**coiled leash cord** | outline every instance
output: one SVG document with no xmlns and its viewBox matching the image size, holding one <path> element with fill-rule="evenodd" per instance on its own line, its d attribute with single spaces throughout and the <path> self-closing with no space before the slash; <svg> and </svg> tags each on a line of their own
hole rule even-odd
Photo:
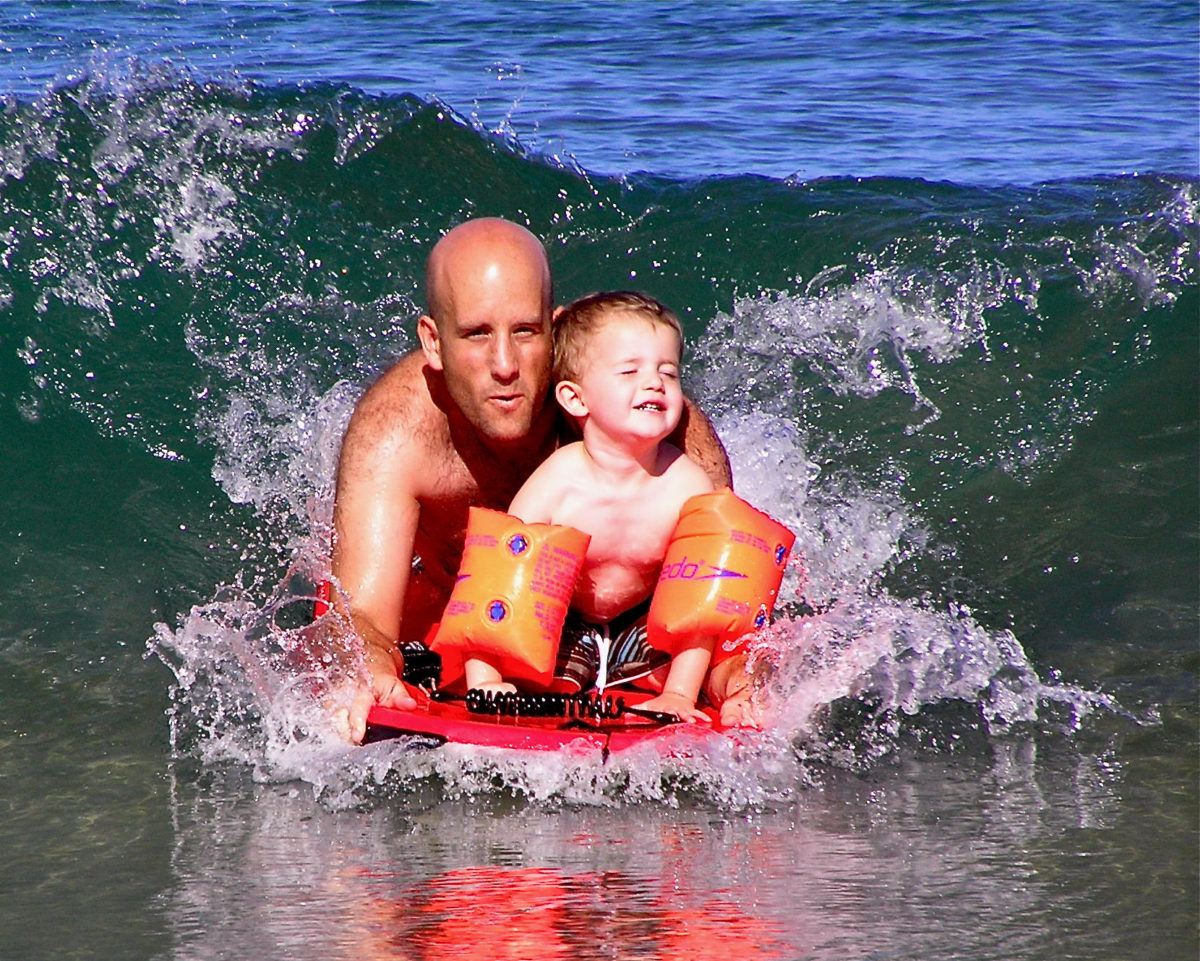
<svg viewBox="0 0 1200 961">
<path fill-rule="evenodd" d="M 575 719 L 604 720 L 616 719 L 625 714 L 631 714 L 663 724 L 674 723 L 679 719 L 669 713 L 649 711 L 627 706 L 624 698 L 596 693 L 581 693 L 573 694 L 551 693 L 538 694 L 515 692 L 499 692 L 470 689 L 465 696 L 466 709 L 471 713 L 510 717 L 559 717 Z"/>
</svg>

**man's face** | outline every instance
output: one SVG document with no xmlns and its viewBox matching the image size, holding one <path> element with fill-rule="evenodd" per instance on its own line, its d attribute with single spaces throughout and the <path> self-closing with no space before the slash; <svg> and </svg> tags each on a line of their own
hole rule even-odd
<svg viewBox="0 0 1200 961">
<path fill-rule="evenodd" d="M 437 327 L 437 349 L 430 365 L 443 371 L 446 388 L 458 408 L 484 440 L 502 444 L 520 441 L 528 435 L 545 402 L 549 386 L 551 359 L 551 316 L 541 284 L 507 276 L 500 269 L 469 277 L 455 284 L 452 303 Z"/>
<path fill-rule="evenodd" d="M 673 431 L 682 416 L 683 400 L 680 378 L 680 343 L 678 335 L 673 328 L 633 314 L 614 317 L 597 330 L 588 346 L 585 368 L 578 384 L 591 426 L 616 441 L 640 446 L 661 441 Z"/>
</svg>

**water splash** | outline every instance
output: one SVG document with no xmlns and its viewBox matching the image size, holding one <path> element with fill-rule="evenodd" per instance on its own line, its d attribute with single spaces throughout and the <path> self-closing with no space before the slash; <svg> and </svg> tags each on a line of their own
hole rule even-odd
<svg viewBox="0 0 1200 961">
<path fill-rule="evenodd" d="M 546 755 L 457 746 L 431 747 L 417 737 L 352 748 L 332 735 L 315 692 L 335 696 L 354 657 L 323 655 L 307 617 L 314 579 L 324 573 L 325 558 L 315 539 L 301 539 L 290 574 L 264 601 L 238 590 L 195 608 L 174 628 L 159 624 L 151 648 L 176 674 L 172 729 L 177 752 L 198 752 L 205 762 L 246 764 L 262 780 L 306 782 L 324 804 L 336 808 L 376 803 L 433 783 L 447 797 L 467 797 L 500 791 L 542 803 L 623 804 L 645 801 L 673 805 L 697 799 L 729 809 L 773 804 L 818 781 L 827 767 L 870 765 L 896 748 L 902 720 L 948 700 L 971 705 L 993 736 L 1038 722 L 1043 704 L 1066 703 L 1077 725 L 1093 710 L 1119 711 L 1106 696 L 1042 680 L 1011 632 L 986 630 L 963 608 L 889 596 L 880 580 L 897 559 L 921 548 L 920 525 L 903 502 L 891 495 L 866 493 L 857 483 L 820 485 L 821 473 L 808 457 L 794 426 L 761 412 L 721 421 L 744 496 L 797 529 L 800 557 L 785 579 L 781 617 L 752 644 L 757 686 L 769 719 L 768 732 L 716 737 L 675 753 L 648 744 L 604 758 L 595 749 Z M 319 508 L 306 501 L 308 515 L 328 517 L 331 459 L 309 460 L 305 445 L 288 446 L 286 431 L 276 439 L 291 468 L 250 472 L 240 479 L 263 505 L 300 504 L 287 490 L 325 490 Z M 340 390 L 322 399 L 330 431 L 343 422 L 351 398 Z M 839 728 L 839 706 L 850 701 L 872 720 L 849 735 Z M 246 463 L 263 467 L 250 434 L 225 434 L 230 441 L 249 444 Z M 299 482 L 301 462 L 311 473 Z"/>
<path fill-rule="evenodd" d="M 736 301 L 731 313 L 718 314 L 695 349 L 703 373 L 704 393 L 723 409 L 803 410 L 816 402 L 818 389 L 867 399 L 893 390 L 910 397 L 917 418 L 903 427 L 906 433 L 918 432 L 941 416 L 941 410 L 925 393 L 915 373 L 917 355 L 937 365 L 959 357 L 969 344 L 987 344 L 983 313 L 992 296 L 968 298 L 957 291 L 947 300 L 935 289 L 923 289 L 914 277 L 894 268 L 871 270 L 838 286 L 833 282 L 848 270 L 829 268 L 807 283 L 803 293 L 770 292 Z M 739 342 L 738 362 L 729 364 L 725 349 L 730 342 Z"/>
<path fill-rule="evenodd" d="M 297 682 L 289 653 L 303 646 L 303 625 L 277 617 L 326 573 L 338 441 L 363 383 L 410 343 L 419 261 L 430 237 L 474 203 L 425 185 L 374 223 L 360 195 L 360 163 L 436 153 L 447 133 L 432 116 L 408 130 L 401 107 L 331 93 L 261 95 L 164 74 L 139 77 L 126 88 L 80 86 L 53 92 L 37 108 L 19 106 L 0 139 L 7 186 L 35 179 L 45 156 L 73 155 L 70 180 L 50 199 L 70 212 L 34 243 L 21 223 L 0 224 L 0 260 L 15 267 L 14 294 L 43 305 L 45 326 L 15 348 L 33 391 L 23 390 L 22 416 L 37 418 L 43 396 L 55 392 L 166 457 L 211 456 L 216 489 L 233 503 L 252 505 L 265 533 L 246 545 L 236 586 L 157 631 L 152 647 L 176 672 L 176 749 L 251 766 L 264 779 L 301 778 L 338 803 L 399 779 L 435 779 L 450 791 L 488 791 L 497 783 L 537 798 L 570 797 L 593 803 L 641 797 L 669 802 L 693 790 L 732 804 L 759 803 L 806 785 L 835 704 L 855 699 L 877 718 L 913 717 L 948 700 L 973 705 L 991 732 L 1039 722 L 1048 703 L 1075 713 L 1114 708 L 1098 696 L 1041 679 L 1014 635 L 979 624 L 944 585 L 924 585 L 913 599 L 884 589 L 899 566 L 954 550 L 934 524 L 929 486 L 962 487 L 989 469 L 1025 480 L 1063 458 L 1114 376 L 1154 352 L 1154 329 L 1141 313 L 1169 303 L 1194 276 L 1195 190 L 1152 184 L 1153 206 L 1117 202 L 1113 216 L 1033 229 L 981 192 L 963 191 L 946 200 L 972 209 L 917 229 L 904 219 L 883 224 L 888 238 L 867 250 L 855 240 L 832 239 L 812 278 L 733 298 L 729 309 L 699 313 L 704 332 L 689 363 L 695 392 L 728 444 L 740 494 L 793 527 L 801 559 L 785 578 L 781 620 L 762 641 L 763 693 L 776 715 L 775 736 L 670 767 L 645 757 L 617 769 L 582 761 L 570 776 L 453 751 L 420 752 L 396 745 L 354 752 L 320 736 L 323 721 L 304 685 L 336 685 L 316 667 Z M 653 208 L 662 195 L 636 183 L 602 185 L 491 147 L 469 154 L 487 189 L 500 174 L 554 199 L 541 213 L 569 270 L 581 271 L 607 244 L 632 261 L 654 246 L 663 221 L 678 235 L 695 225 L 686 203 Z M 134 355 L 174 348 L 189 376 L 139 375 L 142 404 L 93 390 L 86 372 L 119 382 L 119 361 L 92 365 L 89 350 Z M 169 329 L 157 304 L 140 314 L 130 306 L 146 295 L 164 301 L 197 290 Z M 817 200 L 850 219 L 862 201 L 835 182 Z M 925 186 L 904 183 L 861 187 L 889 200 L 923 199 Z M 756 275 L 734 258 L 714 287 L 737 288 Z M 1064 323 L 1054 299 L 1083 303 L 1088 324 Z M 149 413 L 156 403 L 187 417 L 157 431 Z M 676 185 L 686 198 L 714 203 L 711 186 Z M 663 239 L 677 258 L 718 252 Z M 1053 207 L 1064 194 L 1048 189 L 1021 203 Z M 110 251 L 119 270 L 101 277 L 95 251 Z M 794 196 L 780 187 L 778 215 L 788 216 Z M 325 241 L 318 228 L 353 207 Z M 169 281 L 163 289 L 145 286 L 151 268 Z M 47 206 L 29 203 L 33 220 L 52 219 Z M 283 210 L 282 252 L 270 217 Z M 879 752 L 896 743 L 882 723 Z M 178 382 L 180 398 L 158 398 Z M 72 258 L 77 234 L 87 256 Z"/>
<path fill-rule="evenodd" d="M 250 395 L 230 390 L 228 408 L 210 424 L 222 453 L 215 473 L 230 496 L 291 520 L 290 574 L 261 602 L 248 590 L 193 609 L 175 628 L 159 625 L 152 647 L 176 672 L 174 727 L 177 751 L 199 751 L 206 762 L 244 763 L 265 780 L 306 782 L 323 803 L 335 808 L 375 803 L 432 784 L 447 797 L 467 797 L 501 791 L 542 803 L 621 804 L 643 801 L 675 805 L 698 797 L 727 809 L 770 804 L 814 784 L 829 767 L 868 767 L 896 749 L 903 729 L 932 708 L 952 701 L 968 706 L 991 738 L 1046 723 L 1045 707 L 1064 708 L 1069 719 L 1058 727 L 1069 735 L 1093 712 L 1120 713 L 1119 704 L 1102 694 L 1041 678 L 1013 633 L 986 629 L 964 607 L 933 598 L 896 598 L 882 585 L 895 566 L 933 548 L 919 511 L 905 497 L 902 473 L 877 486 L 853 470 L 829 468 L 811 453 L 811 433 L 797 423 L 796 407 L 755 409 L 741 392 L 737 365 L 706 380 L 742 495 L 797 532 L 797 562 L 786 572 L 779 618 L 752 646 L 756 683 L 770 722 L 769 733 L 720 738 L 675 756 L 648 746 L 604 758 L 595 752 L 531 755 L 402 739 L 361 748 L 347 747 L 331 734 L 311 691 L 336 691 L 341 681 L 331 663 L 300 657 L 304 670 L 297 675 L 297 653 L 313 649 L 313 636 L 304 616 L 313 581 L 327 574 L 327 538 L 337 443 L 357 393 L 346 381 L 308 403 L 252 363 L 266 385 Z M 920 337 L 921 323 L 905 324 L 904 343 L 950 358 L 976 335 L 963 328 L 953 337 Z M 877 390 L 858 377 L 861 353 L 845 352 L 827 368 L 843 370 L 869 397 Z M 845 317 L 846 298 L 836 293 L 810 300 L 816 316 Z M 254 351 L 236 350 L 209 355 L 232 379 Z M 794 333 L 797 323 L 792 301 L 780 313 L 761 315 Z M 742 357 L 755 355 L 762 331 L 741 327 Z M 803 348 L 838 354 L 825 340 L 796 336 Z M 882 389 L 906 391 L 903 376 Z"/>
</svg>

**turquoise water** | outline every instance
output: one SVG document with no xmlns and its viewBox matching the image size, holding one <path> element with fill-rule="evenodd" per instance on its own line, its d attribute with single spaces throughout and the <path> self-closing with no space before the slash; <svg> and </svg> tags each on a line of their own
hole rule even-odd
<svg viewBox="0 0 1200 961">
<path fill-rule="evenodd" d="M 1198 728 L 1198 271 L 1197 12 L 1188 4 L 1094 4 L 1084 25 L 1074 4 L 661 5 L 202 4 L 6 4 L 0 19 L 0 475 L 11 507 L 0 519 L 0 849 L 5 852 L 0 942 L 16 958 L 432 957 L 1179 958 L 1197 955 Z M 447 227 L 475 213 L 518 218 L 547 241 L 560 301 L 603 286 L 640 286 L 678 308 L 689 332 L 686 379 L 730 447 L 738 490 L 794 527 L 810 576 L 767 638 L 774 737 L 716 744 L 687 760 L 515 759 L 394 742 L 353 750 L 327 740 L 279 653 L 303 628 L 302 595 L 324 568 L 336 447 L 355 398 L 387 361 L 412 346 L 424 252 Z"/>
</svg>

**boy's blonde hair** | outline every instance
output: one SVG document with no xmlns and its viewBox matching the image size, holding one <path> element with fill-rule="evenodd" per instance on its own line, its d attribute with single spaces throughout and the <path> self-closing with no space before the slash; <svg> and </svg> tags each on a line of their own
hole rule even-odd
<svg viewBox="0 0 1200 961">
<path fill-rule="evenodd" d="M 681 357 L 684 341 L 682 326 L 676 314 L 656 299 L 635 291 L 606 291 L 590 294 L 575 300 L 565 308 L 555 322 L 553 329 L 553 357 L 552 372 L 554 381 L 577 381 L 585 369 L 587 358 L 587 347 L 591 337 L 617 314 L 634 314 L 654 323 L 659 323 L 674 329 L 679 339 Z"/>
</svg>

